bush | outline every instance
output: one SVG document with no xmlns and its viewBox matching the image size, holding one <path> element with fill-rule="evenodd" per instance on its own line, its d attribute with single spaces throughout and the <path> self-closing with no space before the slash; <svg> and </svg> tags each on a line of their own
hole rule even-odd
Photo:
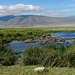
<svg viewBox="0 0 75 75">
<path fill-rule="evenodd" d="M 71 46 L 66 49 L 66 56 L 68 60 L 69 64 L 69 67 L 75 67 L 75 45 Z"/>
<path fill-rule="evenodd" d="M 13 51 L 2 45 L 0 47 L 0 64 L 4 65 L 5 66 L 14 65 L 17 60 L 17 56 L 16 55 Z"/>
<path fill-rule="evenodd" d="M 43 52 L 40 48 L 36 47 L 30 47 L 24 51 L 23 57 L 23 61 L 25 65 L 36 65 L 40 64 L 41 60 L 42 60 L 42 56 Z"/>
<path fill-rule="evenodd" d="M 56 65 L 54 62 L 57 62 L 57 60 L 56 59 L 58 59 L 60 53 L 59 53 L 60 51 L 58 51 L 58 48 L 55 45 L 48 45 L 44 47 L 30 47 L 24 51 L 24 54 L 23 54 L 23 62 L 25 65 L 44 65 L 44 66 L 51 66 L 53 64 L 54 67 Z M 56 61 L 55 61 L 56 60 Z M 54 63 L 54 64 L 53 63 Z M 55 65 L 54 65 L 55 64 Z"/>
<path fill-rule="evenodd" d="M 51 45 L 48 45 L 44 47 L 39 48 L 41 47 L 31 47 L 24 51 L 23 58 L 23 63 L 26 65 L 40 65 L 47 66 L 56 67 L 54 66 L 59 67 L 75 67 L 75 46 L 70 46 L 66 48 L 63 47 L 59 48 L 55 47 L 55 45 L 51 46 L 53 45 L 49 46 Z"/>
</svg>

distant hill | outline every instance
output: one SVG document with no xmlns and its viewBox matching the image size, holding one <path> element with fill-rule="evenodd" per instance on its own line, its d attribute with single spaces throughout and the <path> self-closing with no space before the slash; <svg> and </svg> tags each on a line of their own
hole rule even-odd
<svg viewBox="0 0 75 75">
<path fill-rule="evenodd" d="M 72 26 L 73 25 L 74 27 L 75 21 L 75 17 L 74 16 L 68 17 L 50 17 L 46 16 L 34 15 L 21 15 L 17 16 L 9 15 L 8 16 L 4 16 L 0 17 L 0 27 L 31 27 L 44 26 L 58 26 L 56 25 L 62 26 L 66 26 L 64 25 L 68 26 Z"/>
</svg>

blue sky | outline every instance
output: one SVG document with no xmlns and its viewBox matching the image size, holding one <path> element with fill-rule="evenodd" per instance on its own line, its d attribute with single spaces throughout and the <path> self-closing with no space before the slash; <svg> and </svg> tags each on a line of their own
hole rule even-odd
<svg viewBox="0 0 75 75">
<path fill-rule="evenodd" d="M 42 15 L 49 16 L 58 17 L 63 16 L 61 17 L 66 16 L 64 17 L 69 16 L 75 16 L 75 0 L 0 0 L 0 16 L 9 15 Z"/>
</svg>

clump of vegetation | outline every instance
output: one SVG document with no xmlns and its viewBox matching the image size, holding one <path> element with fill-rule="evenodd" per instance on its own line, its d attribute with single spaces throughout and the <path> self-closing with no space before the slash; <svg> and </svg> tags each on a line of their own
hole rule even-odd
<svg viewBox="0 0 75 75">
<path fill-rule="evenodd" d="M 15 52 L 14 52 L 10 49 L 9 49 L 3 45 L 0 45 L 0 64 L 1 64 L 5 66 L 14 65 L 17 60 L 17 56 L 16 56 Z"/>
<path fill-rule="evenodd" d="M 41 47 L 31 47 L 24 51 L 23 58 L 23 63 L 26 65 L 41 65 L 45 66 L 58 67 L 75 67 L 75 46 L 70 46 L 66 48 L 62 47 L 59 48 L 54 45 L 47 45 L 49 46 Z M 63 49 L 65 50 L 62 50 Z"/>
<path fill-rule="evenodd" d="M 41 51 L 43 50 L 38 47 L 30 47 L 24 51 L 23 57 L 23 61 L 25 65 L 35 65 L 42 64 L 40 63 L 43 57 L 42 58 L 42 54 L 43 52 Z"/>
</svg>

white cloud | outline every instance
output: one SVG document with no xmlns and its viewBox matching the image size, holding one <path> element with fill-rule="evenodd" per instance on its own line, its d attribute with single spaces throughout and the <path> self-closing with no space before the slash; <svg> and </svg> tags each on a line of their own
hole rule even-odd
<svg viewBox="0 0 75 75">
<path fill-rule="evenodd" d="M 4 6 L 0 5 L 0 15 L 8 15 L 19 14 L 23 12 L 40 12 L 44 9 L 39 6 L 28 5 L 20 4 L 16 4 L 18 5 L 14 5 Z"/>
<path fill-rule="evenodd" d="M 57 17 L 55 16 L 60 16 L 71 13 L 71 12 L 75 11 L 75 9 L 72 9 L 60 10 L 55 11 L 57 10 L 48 10 L 43 8 L 39 6 L 28 5 L 22 4 L 15 4 L 17 5 L 12 5 L 6 6 L 0 5 L 0 16 L 11 15 L 18 15 L 26 12 L 34 14 L 40 14 L 38 13 L 42 14 L 42 13 L 47 15 Z"/>
<path fill-rule="evenodd" d="M 61 16 L 66 14 L 70 14 L 74 9 L 67 9 L 65 10 L 57 10 L 59 11 L 51 10 L 44 10 L 45 13 L 49 14 L 49 15 L 54 17 Z"/>
</svg>

